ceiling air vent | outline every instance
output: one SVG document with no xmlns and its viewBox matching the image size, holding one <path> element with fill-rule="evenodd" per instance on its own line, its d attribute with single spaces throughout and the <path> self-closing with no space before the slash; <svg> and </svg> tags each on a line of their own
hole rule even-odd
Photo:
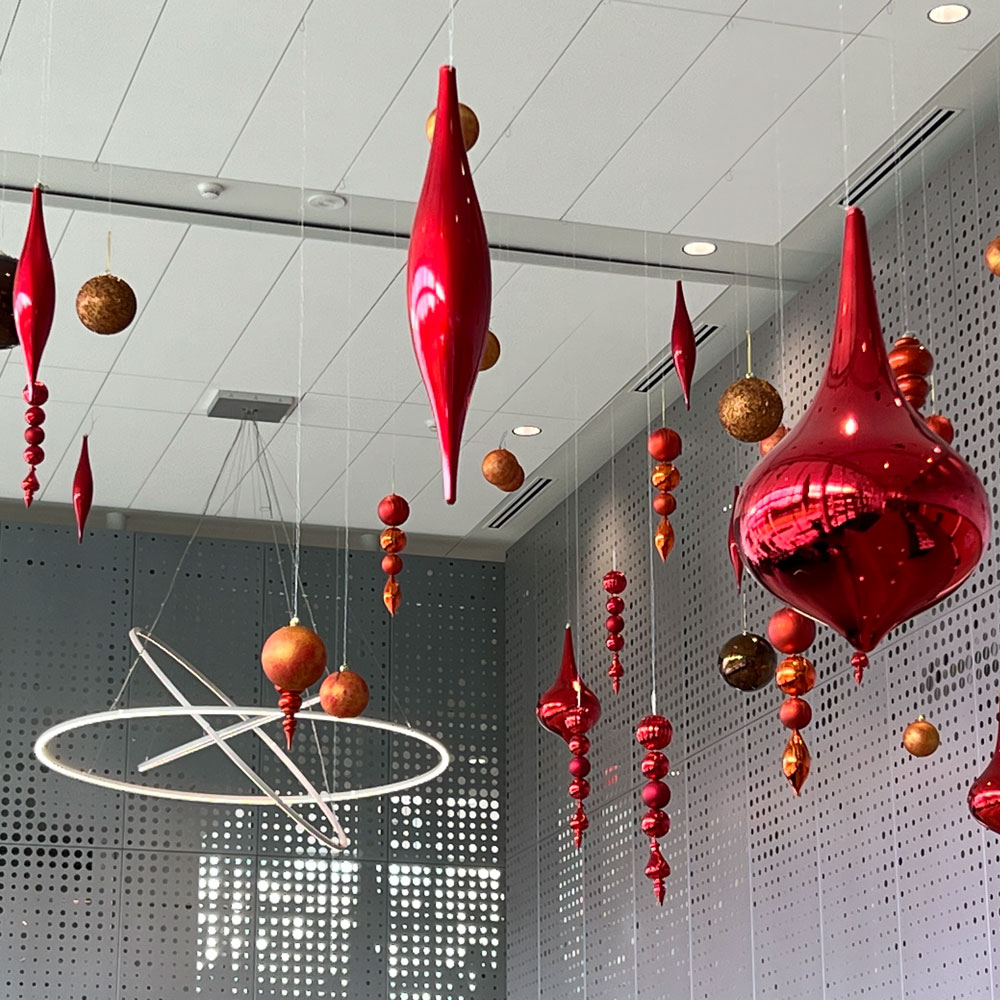
<svg viewBox="0 0 1000 1000">
<path fill-rule="evenodd" d="M 279 423 L 294 410 L 296 403 L 295 396 L 265 394 L 218 390 L 208 409 L 208 416 L 215 417 L 263 422 Z"/>
<path fill-rule="evenodd" d="M 504 507 L 496 515 L 488 524 L 489 528 L 498 529 L 502 527 L 534 500 L 552 483 L 553 479 L 541 477 L 525 488 Z"/>
<path fill-rule="evenodd" d="M 849 204 L 856 204 L 869 194 L 916 152 L 927 144 L 932 137 L 940 132 L 946 124 L 959 114 L 959 110 L 948 108 L 937 108 L 932 111 L 905 136 L 889 148 L 886 153 L 850 185 L 849 197 L 842 196 L 834 203 L 844 208 Z"/>
<path fill-rule="evenodd" d="M 644 374 L 633 387 L 633 391 L 645 393 L 653 389 L 668 373 L 674 369 L 674 360 L 672 354 L 668 354 L 653 368 Z M 695 329 L 695 342 L 698 347 L 709 337 L 720 329 L 718 325 L 702 324 Z"/>
</svg>

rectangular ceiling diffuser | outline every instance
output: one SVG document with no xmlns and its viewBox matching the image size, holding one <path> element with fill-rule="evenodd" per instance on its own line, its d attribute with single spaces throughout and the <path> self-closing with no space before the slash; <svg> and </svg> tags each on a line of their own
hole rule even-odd
<svg viewBox="0 0 1000 1000">
<path fill-rule="evenodd" d="M 488 524 L 489 528 L 498 529 L 502 527 L 540 495 L 541 492 L 551 484 L 553 480 L 549 478 L 540 477 L 520 492 L 505 506 L 496 515 Z"/>
<path fill-rule="evenodd" d="M 665 376 L 674 369 L 674 360 L 672 354 L 668 354 L 655 366 L 644 374 L 633 387 L 633 391 L 645 393 L 651 390 L 662 381 Z M 721 328 L 717 325 L 707 324 L 701 324 L 695 330 L 695 342 L 698 347 L 710 336 L 717 332 Z"/>
<path fill-rule="evenodd" d="M 294 396 L 252 393 L 224 390 L 218 390 L 208 409 L 208 416 L 232 419 L 279 423 L 294 410 L 297 401 Z"/>
</svg>

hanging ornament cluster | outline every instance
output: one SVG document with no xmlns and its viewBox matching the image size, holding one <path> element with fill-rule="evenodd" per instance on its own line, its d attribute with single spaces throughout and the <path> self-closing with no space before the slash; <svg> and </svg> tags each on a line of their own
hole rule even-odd
<svg viewBox="0 0 1000 1000">
<path fill-rule="evenodd" d="M 93 478 L 89 455 L 88 435 L 84 435 L 82 439 L 81 451 L 74 477 L 72 491 L 72 501 L 78 534 L 78 542 L 82 543 L 85 526 L 91 508 L 93 497 Z"/>
<path fill-rule="evenodd" d="M 626 589 L 627 581 L 625 574 L 620 571 L 612 570 L 603 577 L 602 586 L 609 596 L 606 602 L 607 617 L 605 621 L 605 627 L 609 634 L 605 640 L 606 648 L 612 652 L 612 662 L 607 673 L 611 680 L 614 693 L 619 693 L 620 681 L 624 673 L 618 653 L 624 648 L 624 638 L 622 634 L 625 624 L 621 614 L 626 604 L 620 595 Z"/>
<path fill-rule="evenodd" d="M 261 663 L 265 674 L 279 693 L 278 705 L 284 716 L 282 723 L 288 749 L 290 749 L 297 724 L 295 716 L 302 703 L 301 693 L 317 682 L 324 672 L 327 662 L 327 652 L 323 641 L 315 632 L 299 623 L 298 619 L 293 617 L 289 625 L 278 629 L 267 638 L 261 652 Z"/>
<path fill-rule="evenodd" d="M 427 129 L 432 135 L 430 156 L 413 224 L 409 247 L 406 284 L 409 322 L 415 354 L 430 403 L 440 445 L 444 499 L 449 505 L 455 502 L 460 446 L 471 394 L 484 352 L 491 301 L 491 271 L 486 233 L 465 149 L 454 67 L 440 67 L 438 99 L 433 124 Z"/>
<path fill-rule="evenodd" d="M 523 485 L 525 478 L 524 471 L 514 454 L 508 450 L 500 448 L 490 451 L 484 458 L 482 464 L 482 473 L 487 482 L 504 492 L 513 492 L 517 490 Z"/>
<path fill-rule="evenodd" d="M 979 562 L 989 537 L 990 511 L 985 491 L 970 467 L 906 405 L 892 376 L 879 323 L 863 214 L 854 206 L 847 212 L 839 304 L 830 358 L 817 395 L 779 447 L 763 458 L 748 476 L 737 501 L 735 530 L 746 568 L 777 598 L 835 629 L 856 648 L 852 662 L 858 675 L 865 669 L 868 654 L 889 630 L 940 601 L 962 584 Z"/>
<path fill-rule="evenodd" d="M 775 683 L 787 696 L 779 710 L 779 721 L 792 732 L 783 754 L 782 767 L 785 776 L 797 796 L 810 772 L 811 756 L 800 731 L 810 723 L 812 718 L 811 706 L 801 697 L 814 687 L 816 676 L 814 663 L 803 655 L 815 639 L 816 627 L 812 620 L 789 607 L 784 607 L 775 612 L 768 623 L 768 635 L 775 648 L 786 655 L 775 671 Z"/>
<path fill-rule="evenodd" d="M 683 291 L 682 282 L 678 280 L 676 284 L 676 295 L 671 337 L 671 349 L 674 361 L 674 365 L 682 390 L 686 408 L 690 411 L 690 392 L 696 361 L 696 342 L 692 323 L 687 309 Z"/>
<path fill-rule="evenodd" d="M 42 203 L 42 189 L 38 185 L 33 190 L 29 222 L 24 245 L 13 282 L 13 305 L 14 319 L 23 354 L 27 377 L 23 397 L 27 405 L 25 439 L 28 443 L 23 454 L 30 471 L 21 484 L 25 505 L 29 508 L 39 487 L 35 469 L 44 459 L 44 451 L 41 446 L 45 433 L 41 426 L 46 418 L 43 409 L 49 395 L 47 387 L 37 379 L 40 362 L 52 325 L 55 301 L 55 281 L 45 230 Z"/>
<path fill-rule="evenodd" d="M 902 738 L 902 745 L 911 756 L 920 757 L 929 756 L 936 752 L 940 744 L 940 734 L 935 726 L 920 715 L 917 719 L 909 723 L 904 730 Z"/>
<path fill-rule="evenodd" d="M 777 660 L 774 650 L 763 636 L 744 631 L 725 642 L 720 650 L 718 658 L 718 669 L 725 682 L 735 688 L 748 692 L 759 690 L 769 682 L 774 673 Z"/>
<path fill-rule="evenodd" d="M 647 751 L 641 762 L 641 772 L 647 780 L 641 791 L 643 801 L 648 810 L 641 819 L 641 831 L 650 838 L 650 854 L 644 873 L 653 883 L 653 890 L 659 904 L 662 905 L 665 895 L 664 879 L 670 875 L 670 869 L 660 850 L 658 840 L 667 834 L 670 827 L 669 817 L 664 811 L 670 800 L 670 789 L 662 779 L 669 773 L 669 760 L 662 752 L 670 743 L 673 733 L 671 723 L 662 715 L 651 715 L 642 719 L 636 731 L 635 738 Z"/>
<path fill-rule="evenodd" d="M 928 378 L 933 368 L 933 357 L 919 339 L 911 335 L 907 335 L 896 340 L 888 356 L 891 369 L 900 392 L 909 404 L 917 411 L 922 409 L 930 389 Z M 938 413 L 925 417 L 925 422 L 930 429 L 950 445 L 954 438 L 954 429 L 950 419 Z"/>
<path fill-rule="evenodd" d="M 370 694 L 368 685 L 364 678 L 358 673 L 349 669 L 344 665 L 341 669 L 330 674 L 323 681 L 319 693 L 321 707 L 329 715 L 336 718 L 352 718 L 361 714 L 368 705 Z"/>
<path fill-rule="evenodd" d="M 675 533 L 668 516 L 676 510 L 677 505 L 673 493 L 680 481 L 680 473 L 672 462 L 681 454 L 682 446 L 681 439 L 677 432 L 669 428 L 661 427 L 650 434 L 647 443 L 648 452 L 656 463 L 651 474 L 651 484 L 657 492 L 652 501 L 652 508 L 661 518 L 654 535 L 654 545 L 662 561 L 666 560 L 674 547 Z"/>
<path fill-rule="evenodd" d="M 0 252 L 0 350 L 6 350 L 17 346 L 19 342 L 13 311 L 13 286 L 18 260 L 6 254 Z"/>
<path fill-rule="evenodd" d="M 571 777 L 568 794 L 578 803 L 569 823 L 577 849 L 581 846 L 583 835 L 589 824 L 583 804 L 591 791 L 587 776 L 592 768 L 587 755 L 591 747 L 586 734 L 600 718 L 601 706 L 596 696 L 583 682 L 577 669 L 573 648 L 571 628 L 567 623 L 559 673 L 552 687 L 540 697 L 536 710 L 536 715 L 541 725 L 566 741 L 572 755 L 569 766 Z"/>
<path fill-rule="evenodd" d="M 408 503 L 402 496 L 393 493 L 383 497 L 378 506 L 378 517 L 387 527 L 381 532 L 379 540 L 380 547 L 385 553 L 381 562 L 381 569 L 388 577 L 383 590 L 383 602 L 390 616 L 394 616 L 401 603 L 401 591 L 396 577 L 403 569 L 403 561 L 400 555 L 407 543 L 406 535 L 399 527 L 408 519 L 410 511 Z"/>
<path fill-rule="evenodd" d="M 998 730 L 997 742 L 991 759 L 987 767 L 974 781 L 968 793 L 968 804 L 972 816 L 984 826 L 996 833 L 1000 833 L 1000 730 Z"/>
</svg>

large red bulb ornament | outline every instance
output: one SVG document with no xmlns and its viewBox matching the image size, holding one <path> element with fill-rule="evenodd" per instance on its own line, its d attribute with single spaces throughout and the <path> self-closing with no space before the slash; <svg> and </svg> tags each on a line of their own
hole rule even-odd
<svg viewBox="0 0 1000 1000">
<path fill-rule="evenodd" d="M 781 601 L 834 628 L 854 646 L 856 675 L 866 666 L 866 656 L 891 629 L 934 604 L 961 585 L 979 561 L 989 536 L 989 509 L 985 492 L 973 471 L 941 438 L 931 432 L 901 394 L 890 370 L 876 306 L 864 217 L 857 207 L 847 212 L 839 302 L 830 358 L 818 394 L 779 447 L 768 453 L 750 474 L 737 500 L 735 529 L 746 567 Z"/>
<path fill-rule="evenodd" d="M 968 801 L 970 811 L 975 819 L 995 833 L 1000 833 L 1000 732 L 998 732 L 997 744 L 989 765 L 974 782 L 969 790 Z"/>
<path fill-rule="evenodd" d="M 449 505 L 455 502 L 459 450 L 468 407 L 486 341 L 491 299 L 491 276 L 487 237 L 466 154 L 462 131 L 454 67 L 440 67 L 436 121 L 427 169 L 412 228 L 407 265 L 407 300 L 412 342 L 437 429 L 442 462 L 444 497 Z"/>
</svg>

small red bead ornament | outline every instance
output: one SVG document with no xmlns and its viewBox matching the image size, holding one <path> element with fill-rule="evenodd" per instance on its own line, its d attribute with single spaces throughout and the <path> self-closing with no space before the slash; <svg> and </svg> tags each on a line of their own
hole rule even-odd
<svg viewBox="0 0 1000 1000">
<path fill-rule="evenodd" d="M 390 616 L 394 616 L 401 604 L 401 591 L 396 576 L 403 568 L 403 561 L 398 553 L 404 549 L 406 544 L 406 534 L 398 528 L 408 519 L 410 511 L 408 503 L 402 496 L 393 493 L 383 497 L 378 506 L 378 516 L 388 528 L 380 534 L 380 546 L 387 554 L 382 558 L 381 566 L 388 579 L 383 590 L 383 602 Z"/>
<path fill-rule="evenodd" d="M 901 393 L 914 409 L 921 410 L 926 400 L 930 387 L 928 377 L 933 369 L 933 357 L 919 339 L 911 335 L 907 335 L 896 340 L 888 357 L 895 381 Z M 954 437 L 954 429 L 950 420 L 946 417 L 939 414 L 933 414 L 924 418 L 928 428 L 950 445 Z"/>
<path fill-rule="evenodd" d="M 269 636 L 262 649 L 261 661 L 264 672 L 279 693 L 278 705 L 284 714 L 283 725 L 288 749 L 290 750 L 297 723 L 295 716 L 302 703 L 301 695 L 304 690 L 317 682 L 322 675 L 327 663 L 327 652 L 322 639 L 312 630 L 300 624 L 296 618 L 292 618 L 289 625 L 278 629 Z"/>
<path fill-rule="evenodd" d="M 648 751 L 640 764 L 642 774 L 648 779 L 641 792 L 643 801 L 648 809 L 641 821 L 642 832 L 650 838 L 650 856 L 644 874 L 653 882 L 654 895 L 661 906 L 665 897 L 664 879 L 670 874 L 670 868 L 660 851 L 658 840 L 669 831 L 669 818 L 663 810 L 670 801 L 670 789 L 661 779 L 669 773 L 669 760 L 661 751 L 669 745 L 673 734 L 672 726 L 664 716 L 651 715 L 642 719 L 636 731 L 636 741 Z"/>
<path fill-rule="evenodd" d="M 590 792 L 590 786 L 586 776 L 590 773 L 590 763 L 586 756 L 590 748 L 590 742 L 586 734 L 600 718 L 601 706 L 596 696 L 583 682 L 577 669 L 573 649 L 571 628 L 566 625 L 563 654 L 559 673 L 553 686 L 540 697 L 536 710 L 540 725 L 564 739 L 573 755 L 569 767 L 572 780 L 569 786 L 569 794 L 577 803 L 576 809 L 569 822 L 576 848 L 581 847 L 583 835 L 589 824 L 583 804 Z"/>
<path fill-rule="evenodd" d="M 603 577 L 602 586 L 609 596 L 605 606 L 608 616 L 605 622 L 605 627 L 609 634 L 605 641 L 607 647 L 612 653 L 612 661 L 607 673 L 611 680 L 614 693 L 619 693 L 620 681 L 624 673 L 624 669 L 620 661 L 619 652 L 624 648 L 624 638 L 622 633 L 625 624 L 621 614 L 625 607 L 625 602 L 620 596 L 627 586 L 627 580 L 624 573 L 614 570 L 609 572 Z"/>
<path fill-rule="evenodd" d="M 812 709 L 801 696 L 809 692 L 815 684 L 816 672 L 813 663 L 802 654 L 815 640 L 815 622 L 790 607 L 780 609 L 773 614 L 768 624 L 768 637 L 776 649 L 789 655 L 779 663 L 775 673 L 775 683 L 787 696 L 778 712 L 780 722 L 792 732 L 783 753 L 782 766 L 784 774 L 797 796 L 810 772 L 811 756 L 800 731 L 811 723 Z"/>
<path fill-rule="evenodd" d="M 648 438 L 647 447 L 649 454 L 656 462 L 651 475 L 651 484 L 658 491 L 652 502 L 653 511 L 662 517 L 654 535 L 654 545 L 662 561 L 666 560 L 673 548 L 675 537 L 673 528 L 668 518 L 676 509 L 676 501 L 672 493 L 680 483 L 680 473 L 672 463 L 681 454 L 682 444 L 680 436 L 670 428 L 663 427 L 654 431 Z"/>
</svg>

